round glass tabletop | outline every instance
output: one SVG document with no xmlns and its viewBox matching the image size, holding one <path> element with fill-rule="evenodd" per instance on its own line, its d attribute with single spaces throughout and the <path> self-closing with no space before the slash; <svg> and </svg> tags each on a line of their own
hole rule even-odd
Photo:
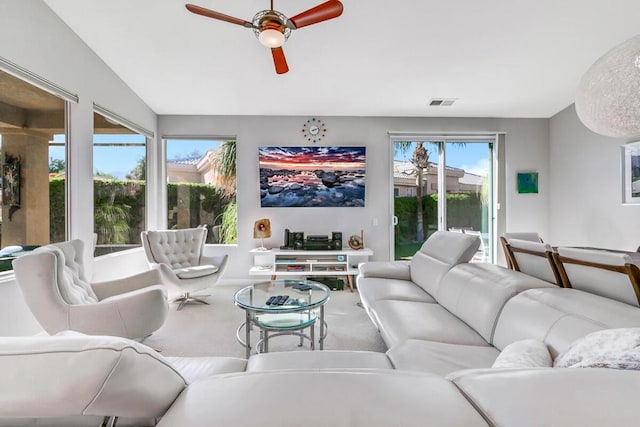
<svg viewBox="0 0 640 427">
<path fill-rule="evenodd" d="M 328 287 L 320 283 L 307 280 L 274 280 L 270 281 L 258 282 L 239 290 L 234 296 L 234 302 L 242 308 L 253 311 L 277 313 L 280 312 L 293 312 L 306 310 L 321 306 L 329 299 L 330 291 Z"/>
</svg>

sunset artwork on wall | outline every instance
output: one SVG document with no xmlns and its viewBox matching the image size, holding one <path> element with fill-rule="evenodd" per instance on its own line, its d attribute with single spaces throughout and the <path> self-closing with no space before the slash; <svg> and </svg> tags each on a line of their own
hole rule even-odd
<svg viewBox="0 0 640 427">
<path fill-rule="evenodd" d="M 260 189 L 261 207 L 365 207 L 365 181 L 366 147 L 360 146 L 319 147 L 299 146 L 280 146 L 278 147 L 259 147 Z"/>
</svg>

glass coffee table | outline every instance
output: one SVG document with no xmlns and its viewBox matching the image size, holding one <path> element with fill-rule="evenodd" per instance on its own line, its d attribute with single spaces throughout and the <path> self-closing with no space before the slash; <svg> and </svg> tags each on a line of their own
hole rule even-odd
<svg viewBox="0 0 640 427">
<path fill-rule="evenodd" d="M 302 344 L 304 339 L 309 340 L 311 349 L 315 350 L 315 323 L 319 319 L 320 327 L 318 343 L 321 351 L 327 332 L 327 327 L 324 317 L 324 304 L 329 300 L 330 294 L 329 288 L 323 284 L 307 280 L 274 280 L 255 283 L 239 290 L 234 296 L 234 301 L 237 306 L 245 310 L 245 321 L 238 327 L 236 335 L 238 340 L 246 349 L 246 357 L 249 358 L 251 351 L 251 331 L 254 325 L 260 330 L 260 338 L 256 345 L 256 352 L 268 352 L 269 338 L 281 335 L 299 335 Z M 310 329 L 309 336 L 303 332 L 306 328 Z M 242 339 L 242 332 L 244 328 L 244 339 Z M 274 300 L 278 296 L 280 301 Z"/>
</svg>

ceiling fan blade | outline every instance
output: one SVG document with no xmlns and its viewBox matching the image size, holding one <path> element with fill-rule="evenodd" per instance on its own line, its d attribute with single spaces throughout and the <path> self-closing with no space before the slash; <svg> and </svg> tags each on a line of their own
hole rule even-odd
<svg viewBox="0 0 640 427">
<path fill-rule="evenodd" d="M 235 24 L 243 26 L 249 28 L 253 28 L 254 26 L 252 23 L 244 20 L 227 15 L 205 8 L 196 5 L 190 4 L 186 4 L 185 7 L 192 13 L 211 18 L 224 21 Z"/>
<path fill-rule="evenodd" d="M 327 20 L 335 18 L 341 15 L 343 11 L 343 4 L 337 0 L 330 0 L 313 8 L 303 12 L 289 19 L 296 28 L 300 28 Z"/>
<path fill-rule="evenodd" d="M 275 67 L 277 74 L 283 74 L 288 72 L 289 70 L 284 53 L 282 47 L 274 48 L 271 49 Z"/>
</svg>

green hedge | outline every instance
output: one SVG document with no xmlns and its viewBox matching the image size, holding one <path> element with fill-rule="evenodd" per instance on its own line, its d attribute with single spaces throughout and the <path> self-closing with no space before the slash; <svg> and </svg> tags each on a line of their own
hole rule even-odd
<svg viewBox="0 0 640 427">
<path fill-rule="evenodd" d="M 50 242 L 59 242 L 65 240 L 65 178 L 50 178 L 49 183 L 49 195 L 50 237 Z"/>
<path fill-rule="evenodd" d="M 124 244 L 129 243 L 140 244 L 140 232 L 144 230 L 146 182 L 130 180 L 94 180 L 94 219 L 95 227 L 98 232 L 98 244 Z M 201 224 L 218 225 L 227 206 L 235 203 L 235 197 L 227 196 L 222 188 L 205 184 L 183 183 L 167 183 L 169 214 L 178 203 L 178 194 L 189 199 L 180 201 L 183 205 L 188 205 L 190 217 L 190 226 L 194 227 Z M 50 183 L 50 237 L 52 242 L 65 240 L 65 178 L 51 178 Z M 175 215 L 168 220 L 169 229 L 177 224 Z"/>
<path fill-rule="evenodd" d="M 482 230 L 483 217 L 482 212 L 483 205 L 480 195 L 471 193 L 448 193 L 447 198 L 447 225 L 459 227 L 471 227 L 475 230 Z M 417 242 L 416 229 L 417 197 L 395 197 L 394 202 L 394 213 L 398 220 L 398 224 L 395 228 L 395 238 L 397 243 L 410 242 Z M 426 237 L 438 228 L 437 211 L 438 195 L 435 194 L 423 197 L 423 221 Z"/>
</svg>

